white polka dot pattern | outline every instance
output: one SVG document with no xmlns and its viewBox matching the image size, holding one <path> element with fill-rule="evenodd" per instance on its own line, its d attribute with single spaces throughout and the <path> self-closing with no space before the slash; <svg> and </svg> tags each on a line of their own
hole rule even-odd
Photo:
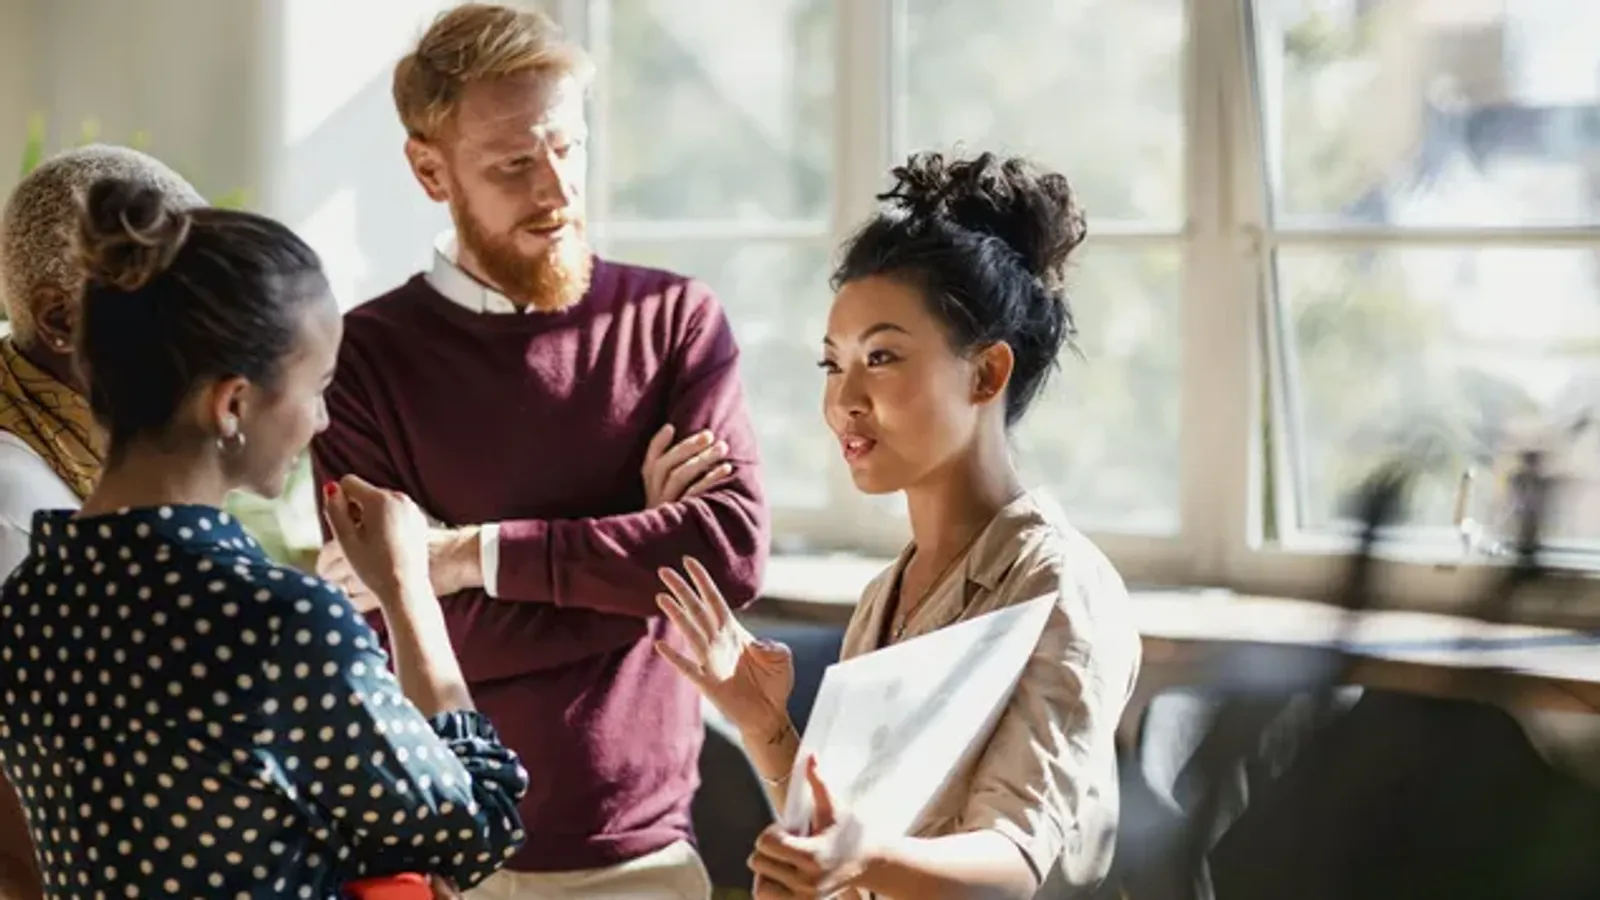
<svg viewBox="0 0 1600 900">
<path fill-rule="evenodd" d="M 340 592 L 318 579 L 275 566 L 227 513 L 207 507 L 164 507 L 75 520 L 65 512 L 42 513 L 35 519 L 32 555 L 7 581 L 0 604 L 0 765 L 24 802 L 48 896 L 335 898 L 348 880 L 400 871 L 437 872 L 465 888 L 480 881 L 516 852 L 524 838 L 515 805 L 527 787 L 526 773 L 486 720 L 474 712 L 453 712 L 426 721 L 401 693 L 375 635 Z"/>
</svg>

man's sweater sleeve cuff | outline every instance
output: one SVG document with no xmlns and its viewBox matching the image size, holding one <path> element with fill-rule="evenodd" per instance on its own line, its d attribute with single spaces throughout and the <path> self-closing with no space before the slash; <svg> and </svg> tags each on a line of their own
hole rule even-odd
<svg viewBox="0 0 1600 900">
<path fill-rule="evenodd" d="M 551 522 L 539 519 L 505 520 L 486 527 L 480 535 L 480 562 L 484 571 L 484 590 L 489 596 L 501 599 L 520 601 L 557 602 L 551 578 L 550 560 Z"/>
<path fill-rule="evenodd" d="M 482 526 L 479 533 L 480 553 L 480 563 L 483 579 L 483 588 L 490 597 L 499 598 L 500 528 L 499 523 L 491 523 Z"/>
</svg>

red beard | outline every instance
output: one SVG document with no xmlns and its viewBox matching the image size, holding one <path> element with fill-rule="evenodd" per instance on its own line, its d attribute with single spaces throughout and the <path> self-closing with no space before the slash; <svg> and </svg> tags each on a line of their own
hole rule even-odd
<svg viewBox="0 0 1600 900">
<path fill-rule="evenodd" d="M 454 211 L 460 250 L 470 254 L 491 284 L 514 303 L 543 312 L 559 312 L 577 303 L 588 292 L 594 259 L 587 242 L 582 221 L 575 221 L 570 225 L 575 233 L 551 242 L 540 256 L 530 257 L 517 248 L 512 237 L 489 234 L 468 210 L 458 207 Z"/>
</svg>

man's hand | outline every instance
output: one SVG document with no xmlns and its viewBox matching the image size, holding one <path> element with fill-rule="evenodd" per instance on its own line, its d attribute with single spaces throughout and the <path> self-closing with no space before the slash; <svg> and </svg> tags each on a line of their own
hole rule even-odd
<svg viewBox="0 0 1600 900">
<path fill-rule="evenodd" d="M 474 527 L 455 529 L 434 526 L 428 533 L 429 579 L 437 597 L 443 598 L 466 589 L 482 587 L 484 583 L 481 562 L 480 528 Z M 359 612 L 367 613 L 378 608 L 377 596 L 356 575 L 338 542 L 334 540 L 326 544 L 319 553 L 315 570 L 319 576 L 343 589 Z"/>
<path fill-rule="evenodd" d="M 647 509 L 702 494 L 731 476 L 733 464 L 723 461 L 728 449 L 726 442 L 717 440 L 710 431 L 699 432 L 675 444 L 670 444 L 675 432 L 674 426 L 666 424 L 656 433 L 649 443 L 641 472 L 645 488 Z"/>
<path fill-rule="evenodd" d="M 379 603 L 376 594 L 364 584 L 355 573 L 336 538 L 325 544 L 319 553 L 316 563 L 316 573 L 322 578 L 340 588 L 348 597 L 358 612 L 365 614 L 378 609 Z"/>
</svg>

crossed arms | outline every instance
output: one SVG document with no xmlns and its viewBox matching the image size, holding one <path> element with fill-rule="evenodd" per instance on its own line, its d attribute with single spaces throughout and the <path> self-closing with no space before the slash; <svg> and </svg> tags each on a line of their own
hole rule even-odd
<svg viewBox="0 0 1600 900">
<path fill-rule="evenodd" d="M 643 634 L 643 621 L 659 614 L 654 601 L 659 569 L 680 564 L 686 555 L 702 560 L 735 605 L 743 605 L 756 597 L 768 547 L 768 519 L 759 479 L 755 436 L 748 420 L 737 375 L 737 353 L 731 330 L 719 307 L 703 298 L 674 351 L 663 428 L 648 442 L 639 476 L 646 502 L 640 511 L 584 518 L 513 518 L 434 531 L 430 556 L 435 587 L 442 598 L 462 592 L 502 603 L 529 603 L 590 613 L 580 642 L 619 645 Z M 327 396 L 331 427 L 312 444 L 318 482 L 350 474 L 424 498 L 404 452 L 403 438 L 381 412 L 386 406 L 381 382 L 372 365 L 345 365 Z M 320 568 L 360 597 L 361 586 L 341 577 L 338 549 L 325 549 Z M 598 650 L 573 644 L 572 635 L 565 635 L 560 648 L 548 648 L 562 657 Z M 618 485 L 619 492 L 639 485 Z"/>
</svg>

